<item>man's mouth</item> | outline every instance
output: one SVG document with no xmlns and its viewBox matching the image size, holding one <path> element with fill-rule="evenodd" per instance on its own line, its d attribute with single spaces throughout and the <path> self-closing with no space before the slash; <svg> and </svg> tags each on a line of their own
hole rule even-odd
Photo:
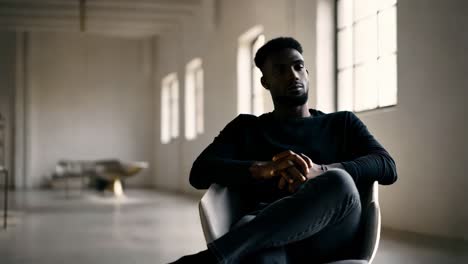
<svg viewBox="0 0 468 264">
<path fill-rule="evenodd" d="M 291 85 L 288 88 L 288 90 L 292 91 L 296 91 L 304 88 L 303 84 L 299 83 L 295 83 Z"/>
</svg>

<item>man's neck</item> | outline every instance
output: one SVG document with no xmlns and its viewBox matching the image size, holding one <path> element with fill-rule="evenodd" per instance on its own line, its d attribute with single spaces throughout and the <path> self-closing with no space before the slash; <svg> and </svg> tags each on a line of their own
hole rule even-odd
<svg viewBox="0 0 468 264">
<path fill-rule="evenodd" d="M 273 112 L 274 117 L 279 120 L 284 120 L 298 118 L 310 117 L 311 115 L 308 108 L 307 104 L 303 104 L 305 105 L 290 107 L 292 106 L 279 106 L 281 107 L 276 106 Z"/>
</svg>

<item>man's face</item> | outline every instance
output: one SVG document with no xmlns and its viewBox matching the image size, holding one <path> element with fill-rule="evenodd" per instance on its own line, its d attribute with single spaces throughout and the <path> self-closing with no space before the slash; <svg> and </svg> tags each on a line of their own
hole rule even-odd
<svg viewBox="0 0 468 264">
<path fill-rule="evenodd" d="M 265 62 L 263 69 L 262 85 L 270 91 L 275 105 L 296 106 L 304 105 L 307 101 L 308 97 L 309 83 L 308 72 L 305 67 L 303 57 L 297 50 L 287 48 L 269 56 Z"/>
</svg>

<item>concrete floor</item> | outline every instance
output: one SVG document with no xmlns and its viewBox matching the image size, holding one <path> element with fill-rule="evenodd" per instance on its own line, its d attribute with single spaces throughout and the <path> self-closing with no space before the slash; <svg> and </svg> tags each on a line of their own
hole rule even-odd
<svg viewBox="0 0 468 264">
<path fill-rule="evenodd" d="M 62 191 L 33 191 L 11 193 L 14 198 L 11 204 L 15 209 L 10 218 L 11 224 L 7 230 L 0 231 L 0 263 L 5 264 L 33 263 L 38 264 L 64 263 L 75 264 L 89 263 L 112 264 L 125 263 L 151 264 L 166 263 L 176 259 L 182 255 L 197 252 L 206 248 L 200 226 L 197 208 L 197 198 L 177 196 L 173 194 L 148 190 L 129 190 L 124 198 L 117 199 L 90 193 L 80 196 L 75 193 L 68 200 Z M 384 230 L 379 250 L 374 264 L 406 263 L 410 264 L 425 263 L 457 264 L 468 263 L 468 242 L 446 240 L 388 230 Z"/>
</svg>

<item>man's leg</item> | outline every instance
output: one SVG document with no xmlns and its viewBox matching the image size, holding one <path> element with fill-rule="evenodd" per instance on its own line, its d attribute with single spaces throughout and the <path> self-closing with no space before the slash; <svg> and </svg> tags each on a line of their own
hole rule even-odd
<svg viewBox="0 0 468 264">
<path fill-rule="evenodd" d="M 287 251 L 284 247 L 275 247 L 273 248 L 269 248 L 263 249 L 254 253 L 242 257 L 239 263 L 244 264 L 289 264 L 290 262 Z"/>
<path fill-rule="evenodd" d="M 317 234 L 321 231 L 339 224 L 350 215 L 360 214 L 361 209 L 359 195 L 353 180 L 349 174 L 343 170 L 333 168 L 320 176 L 305 182 L 296 193 L 275 202 L 265 208 L 251 221 L 208 244 L 208 248 L 215 254 L 220 263 L 231 263 L 239 261 L 243 256 L 269 248 L 280 247 L 303 240 Z M 357 229 L 358 225 L 349 228 Z"/>
<path fill-rule="evenodd" d="M 289 263 L 288 254 L 285 247 L 275 247 L 273 248 L 268 248 L 252 253 L 253 254 L 243 256 L 240 261 L 241 264 L 285 264 Z M 244 225 L 253 220 L 256 216 L 256 214 L 253 215 L 249 214 L 244 216 L 237 222 L 233 226 L 230 231 L 231 232 L 239 227 Z"/>
<path fill-rule="evenodd" d="M 347 217 L 344 217 L 340 222 L 325 228 L 319 232 L 303 240 L 286 245 L 285 248 L 288 256 L 292 263 L 296 264 L 305 263 L 303 264 L 324 263 L 346 259 L 352 259 L 356 258 L 356 237 L 359 227 L 361 216 L 361 211 L 359 207 L 354 210 L 351 210 Z"/>
</svg>

